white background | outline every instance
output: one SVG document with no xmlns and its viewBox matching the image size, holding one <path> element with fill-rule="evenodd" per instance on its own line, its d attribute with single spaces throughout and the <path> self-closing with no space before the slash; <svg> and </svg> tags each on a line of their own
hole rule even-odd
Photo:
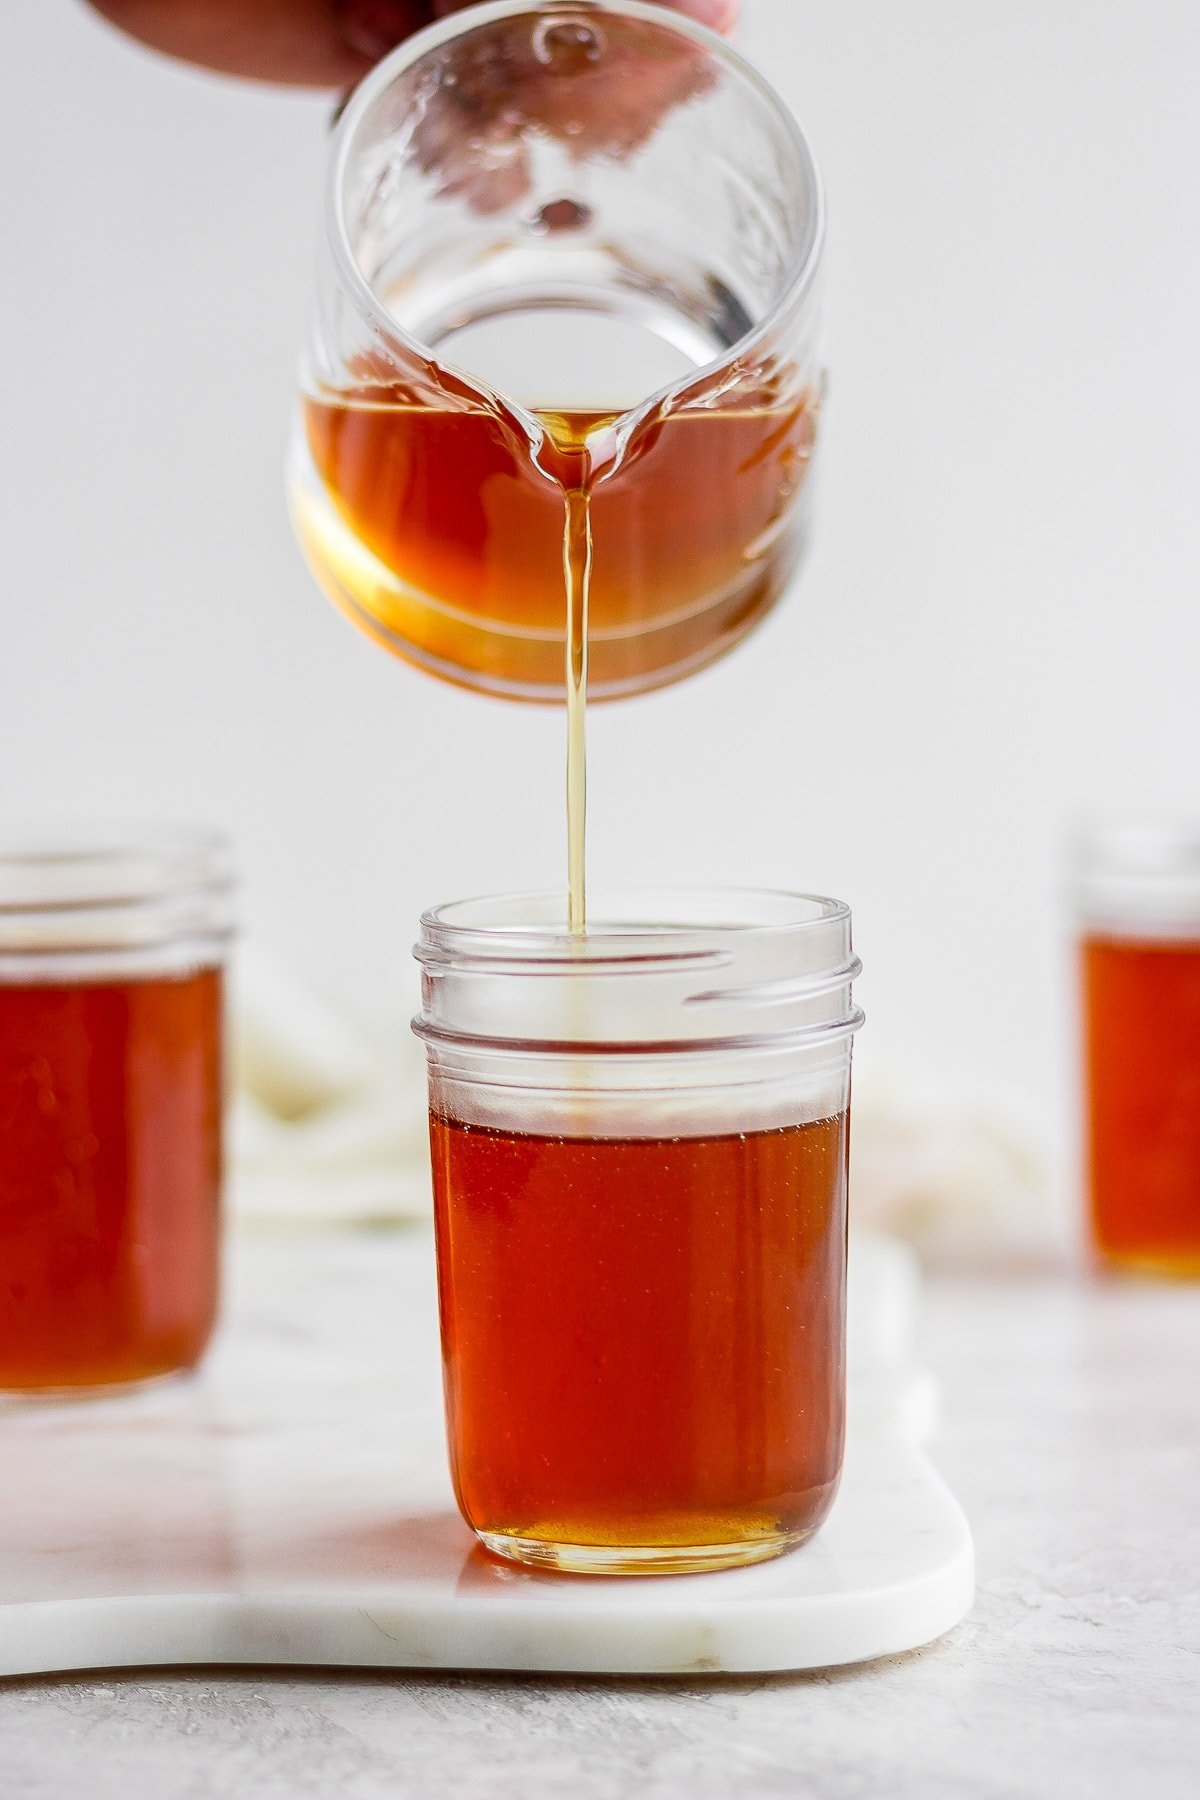
<svg viewBox="0 0 1200 1800">
<path fill-rule="evenodd" d="M 1200 105 L 1200 7 L 1192 0 L 751 0 L 747 42 L 808 124 L 829 182 L 833 381 L 818 554 L 798 592 L 747 649 L 687 687 L 595 716 L 591 862 L 596 881 L 715 881 L 807 886 L 844 895 L 856 908 L 872 1054 L 895 1066 L 1027 1095 L 1050 1123 L 1060 1121 L 1069 1029 L 1057 863 L 1063 822 L 1081 806 L 1200 811 Z M 350 631 L 316 593 L 291 542 L 280 489 L 296 350 L 303 331 L 329 107 L 324 101 L 229 85 L 150 60 L 68 0 L 1 0 L 0 27 L 0 817 L 178 815 L 227 824 L 238 838 L 253 929 L 361 1009 L 401 1004 L 416 915 L 424 904 L 481 890 L 557 882 L 563 864 L 561 718 L 466 697 L 408 671 Z"/>
</svg>

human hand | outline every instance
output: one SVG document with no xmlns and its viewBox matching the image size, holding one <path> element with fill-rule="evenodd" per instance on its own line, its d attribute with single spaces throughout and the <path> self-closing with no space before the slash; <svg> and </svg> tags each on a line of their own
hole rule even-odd
<svg viewBox="0 0 1200 1800">
<path fill-rule="evenodd" d="M 165 54 L 227 74 L 283 84 L 345 90 L 354 85 L 372 65 L 407 36 L 433 20 L 474 4 L 476 0 L 87 0 L 115 26 Z M 730 30 L 738 17 L 740 0 L 660 0 L 664 4 L 719 30 Z"/>
<path fill-rule="evenodd" d="M 715 78 L 712 61 L 703 46 L 682 33 L 648 29 L 644 22 L 613 14 L 594 26 L 588 9 L 569 7 L 552 29 L 531 31 L 526 15 L 494 22 L 482 48 L 469 32 L 443 49 L 439 80 L 414 112 L 411 149 L 442 195 L 457 195 L 479 214 L 502 213 L 519 206 L 535 184 L 537 146 L 553 142 L 568 161 L 582 163 L 598 158 L 620 164 L 642 148 L 670 113 L 706 92 Z M 572 229 L 579 221 L 571 200 L 566 200 L 567 217 L 546 220 L 544 229 Z M 441 0 L 444 9 L 469 16 L 476 0 Z"/>
</svg>

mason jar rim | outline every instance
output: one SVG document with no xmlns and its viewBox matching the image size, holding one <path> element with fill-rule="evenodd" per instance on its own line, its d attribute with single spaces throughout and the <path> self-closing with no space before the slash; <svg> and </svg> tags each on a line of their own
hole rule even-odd
<svg viewBox="0 0 1200 1800">
<path fill-rule="evenodd" d="M 591 918 L 585 935 L 573 935 L 568 928 L 563 893 L 551 890 L 484 896 L 438 905 L 421 914 L 422 942 L 415 947 L 419 962 L 433 949 L 468 951 L 483 947 L 497 959 L 519 962 L 561 960 L 565 967 L 629 962 L 644 968 L 649 950 L 652 960 L 675 961 L 683 954 L 709 959 L 721 953 L 724 933 L 732 943 L 763 934 L 789 938 L 850 919 L 849 905 L 827 897 L 769 889 L 697 889 L 600 892 L 589 897 Z M 748 918 L 743 915 L 752 906 L 775 912 L 775 917 Z M 653 910 L 657 902 L 666 916 L 659 918 L 631 916 Z M 693 917 L 675 916 L 691 908 Z M 711 916 L 697 916 L 703 907 Z"/>
<path fill-rule="evenodd" d="M 1200 821 L 1133 816 L 1081 823 L 1072 835 L 1069 879 L 1074 910 L 1085 927 L 1127 936 L 1141 934 L 1200 937 Z"/>
<path fill-rule="evenodd" d="M 144 824 L 17 825 L 0 828 L 0 914 L 30 909 L 86 908 L 97 905 L 137 904 L 190 889 L 227 892 L 233 885 L 232 848 L 224 835 L 207 829 L 156 823 Z"/>
<path fill-rule="evenodd" d="M 0 828 L 0 974 L 79 973 L 110 965 L 115 972 L 150 963 L 217 957 L 233 930 L 234 867 L 230 843 L 220 832 L 172 824 L 94 824 L 16 825 Z"/>
<path fill-rule="evenodd" d="M 761 321 L 718 356 L 664 386 L 635 409 L 647 411 L 753 353 L 811 288 L 821 261 L 826 232 L 826 202 L 819 166 L 805 130 L 773 84 L 720 34 L 696 20 L 645 0 L 491 0 L 455 12 L 408 37 L 361 81 L 338 119 L 328 174 L 326 221 L 334 262 L 342 282 L 375 328 L 426 360 L 453 368 L 455 374 L 477 387 L 477 379 L 446 360 L 405 328 L 384 305 L 360 268 L 351 245 L 342 206 L 346 168 L 357 133 L 378 98 L 398 76 L 444 44 L 505 19 L 542 12 L 592 10 L 640 20 L 700 44 L 746 84 L 782 126 L 789 139 L 811 203 L 811 226 L 792 254 L 777 297 Z"/>
<path fill-rule="evenodd" d="M 862 965 L 853 951 L 851 909 L 837 900 L 773 889 L 620 891 L 592 896 L 590 930 L 578 938 L 568 931 L 562 894 L 542 892 L 456 902 L 426 911 L 414 955 L 422 968 L 424 1007 L 413 1028 L 429 1044 L 533 1055 L 580 1049 L 612 1055 L 692 1054 L 747 1046 L 811 1047 L 853 1037 L 864 1019 L 851 994 Z"/>
</svg>

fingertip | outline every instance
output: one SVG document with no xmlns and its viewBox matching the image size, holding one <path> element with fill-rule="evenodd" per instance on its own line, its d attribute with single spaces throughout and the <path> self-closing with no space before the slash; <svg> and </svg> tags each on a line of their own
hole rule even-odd
<svg viewBox="0 0 1200 1800">
<path fill-rule="evenodd" d="M 713 29 L 725 34 L 733 30 L 738 22 L 740 13 L 740 0 L 663 0 L 664 4 L 686 13 Z M 432 0 L 432 11 L 440 17 L 465 9 L 478 0 Z"/>
<path fill-rule="evenodd" d="M 429 21 L 431 8 L 426 0 L 333 0 L 340 36 L 350 48 L 373 61 L 379 60 Z"/>
<path fill-rule="evenodd" d="M 701 23 L 722 34 L 726 35 L 733 31 L 739 21 L 740 9 L 740 0 L 671 0 L 679 9 L 688 12 Z"/>
</svg>

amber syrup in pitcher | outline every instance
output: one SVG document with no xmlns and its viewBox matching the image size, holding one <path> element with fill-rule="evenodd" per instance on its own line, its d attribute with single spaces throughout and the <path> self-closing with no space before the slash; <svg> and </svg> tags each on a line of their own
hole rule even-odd
<svg viewBox="0 0 1200 1800">
<path fill-rule="evenodd" d="M 704 341 L 684 352 L 646 328 L 588 313 L 576 318 L 548 311 L 540 323 L 547 343 L 529 349 L 530 318 L 470 326 L 438 348 L 447 363 L 428 363 L 408 386 L 363 357 L 354 383 L 338 390 L 312 384 L 303 402 L 303 465 L 292 482 L 297 531 L 322 586 L 353 621 L 391 650 L 446 679 L 501 695 L 568 704 L 572 923 L 582 919 L 583 702 L 654 689 L 714 661 L 743 638 L 778 599 L 802 556 L 809 520 L 802 489 L 816 439 L 817 401 L 785 367 L 732 366 L 638 412 L 613 402 L 663 387 L 719 347 Z M 534 404 L 522 413 L 482 378 L 513 366 L 512 333 L 522 326 L 526 364 L 545 365 Z M 450 364 L 458 353 L 483 373 L 460 380 Z"/>
<path fill-rule="evenodd" d="M 354 621 L 393 651 L 446 678 L 512 697 L 561 702 L 563 690 L 563 492 L 512 420 L 485 406 L 436 410 L 399 389 L 364 385 L 350 392 L 311 392 L 304 404 L 307 445 L 320 485 L 299 490 L 296 509 L 299 532 L 323 586 Z M 791 503 L 812 451 L 816 420 L 811 398 L 764 391 L 649 420 L 635 434 L 620 464 L 592 490 L 591 693 L 598 700 L 653 689 L 704 666 L 738 643 L 775 603 L 799 561 L 808 515 Z M 550 438 L 570 451 L 612 423 L 611 411 L 538 411 Z"/>
</svg>

